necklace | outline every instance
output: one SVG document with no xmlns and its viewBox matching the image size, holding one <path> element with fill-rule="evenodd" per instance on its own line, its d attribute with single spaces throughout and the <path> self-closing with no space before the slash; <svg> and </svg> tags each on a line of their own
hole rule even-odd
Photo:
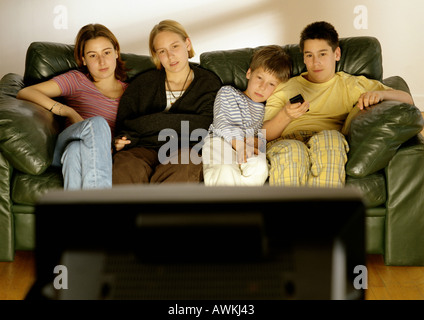
<svg viewBox="0 0 424 320">
<path fill-rule="evenodd" d="M 179 95 L 177 98 L 174 94 L 172 90 L 168 81 L 167 76 L 165 78 L 168 89 L 172 96 L 175 100 L 176 101 L 172 102 L 171 103 L 172 106 L 182 95 L 187 82 L 192 70 L 190 68 L 181 90 Z"/>
</svg>

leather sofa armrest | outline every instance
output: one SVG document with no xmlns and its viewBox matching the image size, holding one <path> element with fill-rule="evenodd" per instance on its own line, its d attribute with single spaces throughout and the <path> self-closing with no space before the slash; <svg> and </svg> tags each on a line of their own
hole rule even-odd
<svg viewBox="0 0 424 320">
<path fill-rule="evenodd" d="M 387 178 L 387 191 L 385 241 L 384 261 L 386 265 L 424 266 L 424 235 L 423 231 L 424 219 L 423 211 L 424 203 L 424 169 L 424 138 L 420 133 L 401 146 L 384 171 Z"/>
<path fill-rule="evenodd" d="M 59 124 L 55 119 L 54 115 L 43 108 L 33 103 L 15 98 L 16 94 L 23 85 L 22 77 L 20 81 L 16 75 L 11 76 L 10 74 L 4 77 L 0 82 L 0 150 L 4 157 L 11 163 L 13 167 L 25 173 L 37 175 L 43 172 L 51 165 L 56 138 L 59 131 Z"/>
<path fill-rule="evenodd" d="M 10 164 L 0 151 L 0 220 L 0 262 L 5 261 L 13 261 L 14 257 L 14 236 L 13 219 L 12 215 L 11 210 L 12 205 L 10 197 L 10 186 L 13 169 Z"/>
<path fill-rule="evenodd" d="M 346 166 L 346 174 L 353 177 L 363 177 L 376 172 L 386 167 L 398 149 L 402 144 L 421 132 L 423 128 L 424 122 L 419 109 L 415 106 L 394 101 L 383 101 L 383 102 L 365 110 L 360 111 L 358 108 L 354 108 L 346 121 L 343 133 L 346 134 L 350 149 Z"/>
<path fill-rule="evenodd" d="M 0 97 L 3 96 L 16 97 L 16 96 L 20 89 L 24 87 L 23 79 L 20 75 L 12 73 L 9 73 L 4 76 L 0 81 Z"/>
</svg>

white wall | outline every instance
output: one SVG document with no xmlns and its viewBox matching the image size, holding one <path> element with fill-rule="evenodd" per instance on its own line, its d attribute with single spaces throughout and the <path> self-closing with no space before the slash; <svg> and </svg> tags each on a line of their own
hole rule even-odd
<svg viewBox="0 0 424 320">
<path fill-rule="evenodd" d="M 102 0 L 0 0 L 0 76 L 10 72 L 23 74 L 26 49 L 32 41 L 47 41 L 72 43 L 80 27 L 88 23 L 98 22 L 108 26 L 119 39 L 123 52 L 129 52 L 148 55 L 148 36 L 152 27 L 161 20 L 169 18 L 181 22 L 186 28 L 193 41 L 196 54 L 192 61 L 198 61 L 199 54 L 205 51 L 251 47 L 267 44 L 280 44 L 297 43 L 301 30 L 309 23 L 319 20 L 326 20 L 335 26 L 341 37 L 368 35 L 377 37 L 381 42 L 383 49 L 384 76 L 400 75 L 407 81 L 417 106 L 424 112 L 424 82 L 421 78 L 420 56 L 424 50 L 424 38 L 422 34 L 424 27 L 424 1 L 420 0 L 266 0 L 148 0 L 118 0 L 114 1 Z"/>
</svg>

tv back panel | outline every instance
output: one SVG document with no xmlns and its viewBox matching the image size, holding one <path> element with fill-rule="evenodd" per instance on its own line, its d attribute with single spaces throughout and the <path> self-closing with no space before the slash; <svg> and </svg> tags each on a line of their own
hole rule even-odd
<svg viewBox="0 0 424 320">
<path fill-rule="evenodd" d="M 28 295 L 27 299 L 47 299 L 186 300 L 364 299 L 364 291 L 353 284 L 357 275 L 353 270 L 358 266 L 365 266 L 364 221 L 365 210 L 360 194 L 353 189 L 262 187 L 211 187 L 195 184 L 163 184 L 159 185 L 127 185 L 105 190 L 53 191 L 45 195 L 36 206 L 36 257 L 37 281 Z"/>
</svg>

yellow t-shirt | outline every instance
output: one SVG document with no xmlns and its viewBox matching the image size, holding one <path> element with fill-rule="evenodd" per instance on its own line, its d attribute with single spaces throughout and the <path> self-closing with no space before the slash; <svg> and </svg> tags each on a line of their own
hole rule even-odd
<svg viewBox="0 0 424 320">
<path fill-rule="evenodd" d="M 361 94 L 370 91 L 390 90 L 391 89 L 378 81 L 369 79 L 363 76 L 353 76 L 343 72 L 337 72 L 332 79 L 324 83 L 313 83 L 305 79 L 306 73 L 292 78 L 288 81 L 279 85 L 273 94 L 266 102 L 264 121 L 272 119 L 284 106 L 290 99 L 300 93 L 303 97 L 310 105 L 309 111 L 298 118 L 291 121 L 281 135 L 284 136 L 297 131 L 310 131 L 319 132 L 325 130 L 336 130 L 340 131 L 348 114 L 355 106 Z"/>
</svg>

